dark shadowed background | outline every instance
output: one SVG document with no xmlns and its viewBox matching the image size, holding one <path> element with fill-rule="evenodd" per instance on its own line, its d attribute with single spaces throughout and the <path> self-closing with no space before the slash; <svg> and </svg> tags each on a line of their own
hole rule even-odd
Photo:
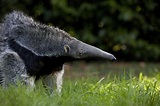
<svg viewBox="0 0 160 106">
<path fill-rule="evenodd" d="M 159 13 L 160 9 L 160 5 L 154 0 L 121 0 L 61 0 L 4 0 L 0 0 L 0 19 L 3 19 L 4 15 L 14 10 L 20 10 L 33 17 L 37 21 L 50 25 L 56 26 L 64 30 L 69 33 L 73 36 L 81 40 L 90 44 L 98 47 L 104 50 L 114 54 L 119 60 L 132 61 L 144 61 L 155 62 L 160 61 L 160 17 Z"/>
</svg>

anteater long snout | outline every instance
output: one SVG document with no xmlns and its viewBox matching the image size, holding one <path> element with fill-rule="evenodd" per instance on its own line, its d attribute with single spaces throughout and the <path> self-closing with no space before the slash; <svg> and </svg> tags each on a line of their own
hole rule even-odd
<svg viewBox="0 0 160 106">
<path fill-rule="evenodd" d="M 84 57 L 94 58 L 99 59 L 103 59 L 116 60 L 116 57 L 113 55 L 98 48 L 85 43 L 83 44 L 84 46 L 83 45 L 84 50 L 84 54 L 87 55 Z"/>
</svg>

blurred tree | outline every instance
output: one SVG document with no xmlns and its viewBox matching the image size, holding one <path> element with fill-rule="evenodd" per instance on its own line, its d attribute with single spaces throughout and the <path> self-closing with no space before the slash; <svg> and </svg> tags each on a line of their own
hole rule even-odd
<svg viewBox="0 0 160 106">
<path fill-rule="evenodd" d="M 140 0 L 127 0 L 123 1 L 115 0 L 102 0 L 100 1 L 94 0 L 49 0 L 45 1 L 41 0 L 11 0 L 13 1 L 7 0 L 0 0 L 0 7 L 1 8 L 0 15 L 1 20 L 5 14 L 10 12 L 13 10 L 20 10 L 33 17 L 37 20 L 44 23 L 51 25 L 57 26 L 79 39 L 108 51 L 116 55 L 119 60 L 130 60 L 153 61 L 160 61 L 160 29 L 159 31 L 160 25 L 160 17 L 159 13 L 160 9 L 159 5 L 156 1 L 152 0 L 146 0 L 148 1 L 143 0 L 139 1 Z"/>
</svg>

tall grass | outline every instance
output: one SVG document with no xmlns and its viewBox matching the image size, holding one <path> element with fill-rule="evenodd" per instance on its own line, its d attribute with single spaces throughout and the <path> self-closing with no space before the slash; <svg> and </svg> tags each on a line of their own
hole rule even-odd
<svg viewBox="0 0 160 106">
<path fill-rule="evenodd" d="M 114 78 L 110 78 L 109 75 L 107 78 L 95 79 L 97 78 L 84 79 L 70 80 L 64 81 L 62 95 L 60 96 L 56 94 L 48 94 L 42 86 L 41 83 L 33 90 L 24 86 L 20 85 L 18 87 L 10 86 L 8 89 L 0 88 L 0 105 L 3 106 L 159 106 L 160 104 L 160 74 L 158 74 L 153 77 L 148 78 L 150 77 L 145 76 L 141 73 L 140 72 L 139 77 L 135 77 L 131 74 L 127 75 L 125 74 L 122 76 L 114 76 Z"/>
</svg>

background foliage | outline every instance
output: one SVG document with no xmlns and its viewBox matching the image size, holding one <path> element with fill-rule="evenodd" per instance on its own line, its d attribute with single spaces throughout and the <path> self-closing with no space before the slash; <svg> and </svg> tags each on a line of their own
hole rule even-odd
<svg viewBox="0 0 160 106">
<path fill-rule="evenodd" d="M 96 46 L 102 49 L 110 52 L 114 54 L 119 60 L 154 61 L 160 61 L 160 29 L 159 31 L 160 25 L 160 17 L 159 13 L 160 9 L 159 4 L 154 0 L 121 0 L 61 0 L 22 0 L 0 0 L 0 19 L 3 19 L 4 15 L 14 10 L 20 10 L 33 17 L 38 21 L 47 24 L 57 26 L 71 34 L 73 36 L 83 41 Z"/>
</svg>

